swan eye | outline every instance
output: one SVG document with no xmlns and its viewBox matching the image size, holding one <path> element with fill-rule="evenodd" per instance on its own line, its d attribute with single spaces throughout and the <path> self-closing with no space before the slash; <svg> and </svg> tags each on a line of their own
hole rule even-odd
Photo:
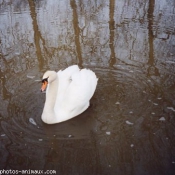
<svg viewBox="0 0 175 175">
<path fill-rule="evenodd" d="M 48 84 L 48 78 L 44 78 L 46 79 L 42 79 L 42 83 L 41 92 L 45 91 Z"/>
<path fill-rule="evenodd" d="M 44 78 L 46 79 L 42 79 L 42 83 L 48 82 L 48 78 Z"/>
</svg>

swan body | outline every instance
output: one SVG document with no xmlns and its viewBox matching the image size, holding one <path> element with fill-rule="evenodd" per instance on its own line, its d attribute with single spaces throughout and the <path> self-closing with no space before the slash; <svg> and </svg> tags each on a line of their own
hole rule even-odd
<svg viewBox="0 0 175 175">
<path fill-rule="evenodd" d="M 89 106 L 89 101 L 93 95 L 95 91 L 97 84 L 98 79 L 93 71 L 86 69 L 81 69 L 81 71 L 77 65 L 74 65 L 69 67 L 62 71 L 62 70 L 58 71 L 57 73 L 54 71 L 48 71 L 43 75 L 43 79 L 42 81 L 43 85 L 40 91 L 44 91 L 47 85 L 46 94 L 46 98 L 42 115 L 41 117 L 42 121 L 48 124 L 53 124 L 62 122 L 70 119 L 80 114 L 86 110 Z"/>
</svg>

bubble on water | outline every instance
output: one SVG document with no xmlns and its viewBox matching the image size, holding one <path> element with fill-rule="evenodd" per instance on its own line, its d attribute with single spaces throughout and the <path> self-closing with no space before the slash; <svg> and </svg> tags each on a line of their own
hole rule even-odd
<svg viewBox="0 0 175 175">
<path fill-rule="evenodd" d="M 156 106 L 159 104 L 156 103 L 152 103 Z"/>
<path fill-rule="evenodd" d="M 29 122 L 34 125 L 37 125 L 33 118 L 29 118 Z"/>
<path fill-rule="evenodd" d="M 127 120 L 126 123 L 126 124 L 131 125 L 135 124 Z"/>
<path fill-rule="evenodd" d="M 106 134 L 109 135 L 112 133 L 109 131 L 107 131 Z"/>
<path fill-rule="evenodd" d="M 118 105 L 121 103 L 119 102 L 114 103 Z"/>
<path fill-rule="evenodd" d="M 166 118 L 162 117 L 158 120 L 163 121 L 165 121 L 165 119 Z"/>
<path fill-rule="evenodd" d="M 131 144 L 130 147 L 134 147 L 134 144 Z"/>
<path fill-rule="evenodd" d="M 167 109 L 169 109 L 175 112 L 175 109 L 172 107 L 167 107 Z"/>
<path fill-rule="evenodd" d="M 32 79 L 35 78 L 35 76 L 29 75 L 27 75 L 27 79 L 28 78 Z"/>
</svg>

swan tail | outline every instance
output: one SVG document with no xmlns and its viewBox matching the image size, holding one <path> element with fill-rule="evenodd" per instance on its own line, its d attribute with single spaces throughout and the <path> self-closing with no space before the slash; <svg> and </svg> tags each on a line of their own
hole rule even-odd
<svg viewBox="0 0 175 175">
<path fill-rule="evenodd" d="M 86 82 L 90 85 L 91 89 L 90 87 L 91 92 L 90 99 L 92 97 L 95 91 L 97 84 L 98 79 L 97 78 L 94 72 L 90 70 L 86 69 L 83 69 L 81 72 L 81 77 L 84 81 L 88 81 Z"/>
</svg>

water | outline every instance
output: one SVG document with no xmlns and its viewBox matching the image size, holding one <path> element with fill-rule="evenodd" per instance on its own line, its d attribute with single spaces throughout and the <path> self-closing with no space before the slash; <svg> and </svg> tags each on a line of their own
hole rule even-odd
<svg viewBox="0 0 175 175">
<path fill-rule="evenodd" d="M 0 170 L 55 170 L 57 174 L 89 174 L 94 175 L 98 174 L 153 175 L 175 174 L 175 97 L 174 93 L 175 85 L 175 70 L 174 66 L 175 60 L 175 4 L 173 0 L 164 0 L 160 2 L 153 0 L 140 1 L 134 0 L 129 1 L 105 0 L 100 1 L 52 0 L 42 0 L 36 1 L 28 0 L 4 1 L 0 0 L 0 7 L 0 116 Z M 52 125 L 46 125 L 41 120 L 41 115 L 46 94 L 40 92 L 41 85 L 40 81 L 44 72 L 49 69 L 56 70 L 63 69 L 73 64 L 77 64 L 81 67 L 90 68 L 97 74 L 99 81 L 96 92 L 92 98 L 90 108 L 78 117 L 63 123 Z"/>
</svg>

